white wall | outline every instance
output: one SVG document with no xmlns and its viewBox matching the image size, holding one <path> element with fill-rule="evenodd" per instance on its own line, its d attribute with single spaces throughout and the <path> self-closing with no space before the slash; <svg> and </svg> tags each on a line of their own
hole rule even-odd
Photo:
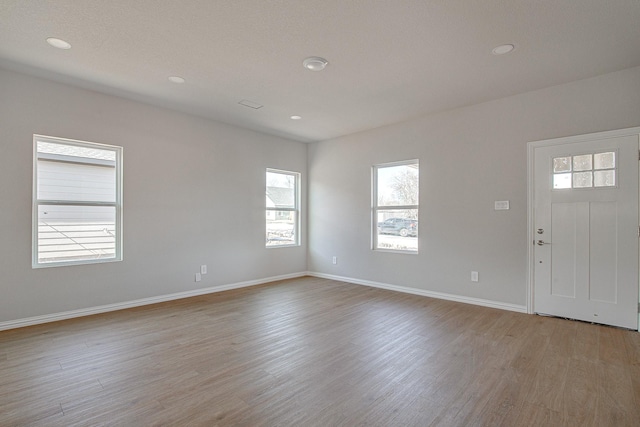
<svg viewBox="0 0 640 427">
<path fill-rule="evenodd" d="M 302 188 L 306 186 L 307 145 L 261 134 L 187 115 L 0 69 L 0 322 L 4 322 L 158 296 L 306 271 L 306 224 L 303 217 L 302 247 L 264 249 L 265 168 L 302 172 Z M 114 263 L 35 269 L 31 268 L 32 139 L 33 133 L 124 146 L 124 261 Z M 193 282 L 201 264 L 207 264 L 209 272 L 200 283 Z M 303 190 L 303 210 L 306 194 Z"/>
<path fill-rule="evenodd" d="M 526 213 L 526 145 L 528 141 L 629 127 L 640 126 L 640 67 L 430 116 L 310 146 L 135 102 L 0 69 L 0 323 L 9 321 L 301 272 L 309 271 L 519 305 L 525 305 L 527 236 Z M 124 146 L 124 262 L 38 269 L 31 269 L 32 137 L 34 133 Z M 420 159 L 420 251 L 417 256 L 375 252 L 370 249 L 371 164 L 416 158 Z M 309 233 L 304 216 L 301 248 L 264 249 L 264 183 L 266 167 L 302 172 L 303 208 L 308 213 Z M 192 279 L 200 264 L 208 264 L 209 272 L 198 284 Z M 511 200 L 510 211 L 493 211 L 494 200 Z M 480 282 L 474 285 L 470 282 L 470 270 L 480 271 Z M 333 255 L 338 256 L 338 265 L 330 263 Z M 305 188 L 310 195 L 307 209 Z"/>
<path fill-rule="evenodd" d="M 522 306 L 526 304 L 527 228 L 527 142 L 536 140 L 636 126 L 640 125 L 640 67 L 442 113 L 333 140 L 312 144 L 309 149 L 309 270 L 318 273 L 481 299 Z M 371 166 L 375 164 L 417 158 L 420 162 L 420 230 L 418 255 L 405 255 L 372 251 L 370 247 L 371 233 Z M 496 200 L 510 200 L 511 210 L 493 211 Z M 473 284 L 470 280 L 471 270 L 479 271 L 480 282 Z M 331 263 L 333 255 L 338 257 L 337 266 Z"/>
</svg>

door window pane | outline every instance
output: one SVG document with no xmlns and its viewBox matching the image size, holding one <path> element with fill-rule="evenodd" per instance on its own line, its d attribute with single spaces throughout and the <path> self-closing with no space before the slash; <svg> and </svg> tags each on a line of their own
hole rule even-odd
<svg viewBox="0 0 640 427">
<path fill-rule="evenodd" d="M 572 174 L 570 173 L 565 173 L 561 174 L 554 174 L 553 181 L 553 188 L 556 189 L 562 189 L 571 188 L 571 178 Z"/>
<path fill-rule="evenodd" d="M 605 153 L 594 154 L 594 169 L 615 169 L 615 152 L 607 152 Z"/>
<path fill-rule="evenodd" d="M 578 172 L 573 174 L 573 188 L 587 188 L 592 187 L 592 172 Z"/>
<path fill-rule="evenodd" d="M 567 172 L 571 171 L 571 157 L 561 157 L 557 158 L 553 158 L 553 171 L 554 173 Z"/>
<path fill-rule="evenodd" d="M 574 156 L 573 159 L 573 170 L 576 171 L 582 171 L 591 170 L 592 168 L 592 156 L 590 155 L 582 155 L 578 156 Z"/>
<path fill-rule="evenodd" d="M 573 156 L 566 156 L 553 158 L 553 189 L 580 189 L 598 187 L 615 187 L 616 183 L 615 156 L 616 152 L 603 152 L 605 153 L 584 154 Z"/>
<path fill-rule="evenodd" d="M 605 170 L 601 171 L 594 171 L 594 187 L 608 187 L 616 185 L 615 180 L 615 170 Z"/>
</svg>

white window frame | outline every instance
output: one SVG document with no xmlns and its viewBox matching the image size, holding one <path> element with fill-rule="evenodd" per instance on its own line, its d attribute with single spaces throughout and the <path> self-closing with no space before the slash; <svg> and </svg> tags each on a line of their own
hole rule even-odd
<svg viewBox="0 0 640 427">
<path fill-rule="evenodd" d="M 123 147 L 117 146 L 34 134 L 33 139 L 33 169 L 32 208 L 32 268 L 38 268 L 103 263 L 121 261 L 123 257 L 122 248 L 122 181 L 122 168 Z M 94 202 L 66 200 L 38 199 L 38 142 L 43 142 L 111 151 L 115 152 L 115 196 L 115 202 Z M 114 207 L 116 212 L 115 217 L 115 257 L 101 258 L 59 261 L 39 262 L 38 257 L 38 208 L 45 205 L 52 206 L 58 205 L 63 206 Z"/>
<path fill-rule="evenodd" d="M 295 206 L 292 208 L 283 208 L 269 207 L 265 205 L 265 247 L 268 249 L 272 249 L 301 246 L 300 231 L 300 182 L 301 178 L 300 173 L 292 171 L 271 168 L 267 168 L 265 172 L 265 192 L 267 187 L 266 176 L 267 173 L 274 173 L 293 176 L 294 178 Z M 295 216 L 294 233 L 295 239 L 294 243 L 277 245 L 268 245 L 266 238 L 266 213 L 271 211 L 276 213 L 281 212 L 294 212 Z"/>
<path fill-rule="evenodd" d="M 419 204 L 413 205 L 378 205 L 378 171 L 383 168 L 410 165 L 416 165 L 418 169 L 418 177 L 419 175 L 419 159 L 408 160 L 384 163 L 373 165 L 372 170 L 372 186 L 371 233 L 371 249 L 378 252 L 389 252 L 405 254 L 412 254 L 417 255 L 419 251 L 419 245 L 417 250 L 390 249 L 388 248 L 378 248 L 378 211 L 383 210 L 416 210 L 419 218 Z M 419 188 L 418 190 L 418 201 L 419 199 Z"/>
</svg>

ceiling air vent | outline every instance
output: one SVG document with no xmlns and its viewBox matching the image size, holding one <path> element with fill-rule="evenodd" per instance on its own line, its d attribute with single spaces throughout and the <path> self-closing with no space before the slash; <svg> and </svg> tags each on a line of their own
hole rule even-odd
<svg viewBox="0 0 640 427">
<path fill-rule="evenodd" d="M 238 102 L 240 103 L 238 104 L 254 109 L 259 109 L 263 107 L 264 106 L 260 104 L 249 100 L 242 100 Z"/>
</svg>

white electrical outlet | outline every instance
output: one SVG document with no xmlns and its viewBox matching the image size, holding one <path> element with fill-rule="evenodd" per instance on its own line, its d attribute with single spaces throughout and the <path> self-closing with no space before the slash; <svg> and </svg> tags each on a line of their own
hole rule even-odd
<svg viewBox="0 0 640 427">
<path fill-rule="evenodd" d="M 201 265 L 200 269 L 200 273 L 204 275 L 205 274 L 207 274 L 207 265 Z"/>
<path fill-rule="evenodd" d="M 335 266 L 337 263 L 337 258 L 338 257 L 334 256 L 332 258 L 332 262 Z"/>
<path fill-rule="evenodd" d="M 201 273 L 196 273 L 195 276 L 195 282 L 200 282 L 202 280 Z"/>
<path fill-rule="evenodd" d="M 479 275 L 477 271 L 472 271 L 471 274 L 471 281 L 474 282 L 478 282 L 479 280 Z"/>
</svg>

